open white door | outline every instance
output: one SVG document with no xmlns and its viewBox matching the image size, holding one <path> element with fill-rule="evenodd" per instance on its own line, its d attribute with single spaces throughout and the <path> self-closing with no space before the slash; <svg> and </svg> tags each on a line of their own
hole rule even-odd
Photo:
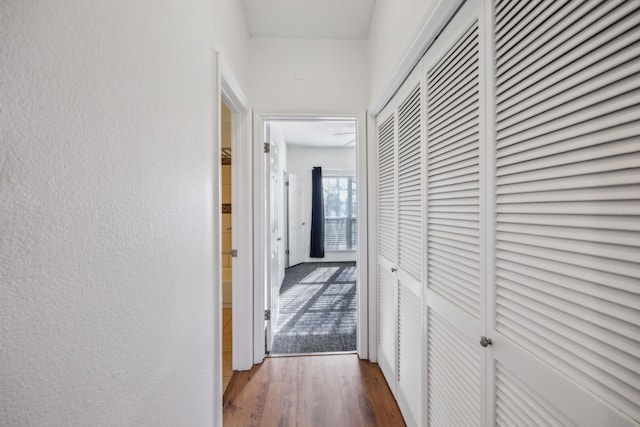
<svg viewBox="0 0 640 427">
<path fill-rule="evenodd" d="M 304 262 L 303 243 L 302 243 L 304 223 L 302 218 L 303 206 L 302 187 L 300 179 L 296 174 L 289 174 L 288 199 L 289 227 L 288 233 L 289 241 L 289 267 L 299 264 Z"/>
<path fill-rule="evenodd" d="M 254 152 L 253 161 L 254 172 L 253 177 L 254 189 L 253 200 L 254 222 L 254 272 L 254 307 L 253 360 L 255 364 L 263 362 L 265 354 L 265 342 L 264 333 L 266 329 L 265 312 L 268 306 L 267 300 L 269 271 L 268 253 L 265 249 L 269 243 L 268 212 L 268 192 L 269 186 L 267 160 L 268 158 L 264 151 L 265 141 L 268 141 L 264 121 L 260 115 L 254 112 L 253 119 Z"/>
<path fill-rule="evenodd" d="M 281 279 L 281 273 L 280 248 L 281 244 L 280 223 L 281 190 L 279 176 L 278 151 L 277 145 L 270 143 L 270 126 L 268 122 L 265 125 L 265 138 L 267 150 L 267 166 L 266 171 L 268 176 L 266 181 L 267 185 L 268 225 L 268 240 L 267 245 L 269 252 L 267 268 L 266 311 L 268 316 L 265 316 L 266 324 L 266 351 L 270 353 L 275 330 L 278 298 Z"/>
</svg>

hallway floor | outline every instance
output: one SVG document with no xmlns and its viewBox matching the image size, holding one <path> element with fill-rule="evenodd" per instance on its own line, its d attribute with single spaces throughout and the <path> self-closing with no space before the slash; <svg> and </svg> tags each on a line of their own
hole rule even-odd
<svg viewBox="0 0 640 427">
<path fill-rule="evenodd" d="M 234 426 L 242 427 L 253 426 L 290 426 L 339 427 L 363 426 L 400 427 L 405 425 L 401 413 L 377 364 L 361 360 L 354 354 L 268 358 L 250 371 L 236 372 L 227 394 L 228 398 L 223 411 L 223 423 L 225 427 Z"/>
</svg>

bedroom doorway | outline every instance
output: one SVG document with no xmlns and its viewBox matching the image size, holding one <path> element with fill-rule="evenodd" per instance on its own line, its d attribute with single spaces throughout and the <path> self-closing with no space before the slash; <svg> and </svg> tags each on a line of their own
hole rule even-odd
<svg viewBox="0 0 640 427">
<path fill-rule="evenodd" d="M 265 120 L 264 130 L 269 149 L 266 160 L 269 188 L 265 189 L 269 199 L 267 245 L 270 251 L 267 261 L 270 270 L 265 288 L 267 316 L 266 333 L 266 351 L 271 356 L 280 355 L 355 352 L 358 347 L 358 293 L 357 278 L 358 238 L 357 120 L 353 118 L 327 119 L 278 119 Z"/>
<path fill-rule="evenodd" d="M 233 373 L 232 364 L 233 349 L 232 322 L 233 281 L 232 266 L 232 134 L 232 128 L 231 124 L 232 112 L 223 100 L 221 104 L 221 151 L 220 155 L 221 163 L 221 202 L 222 270 L 222 370 L 223 380 L 222 391 L 225 392 Z"/>
</svg>

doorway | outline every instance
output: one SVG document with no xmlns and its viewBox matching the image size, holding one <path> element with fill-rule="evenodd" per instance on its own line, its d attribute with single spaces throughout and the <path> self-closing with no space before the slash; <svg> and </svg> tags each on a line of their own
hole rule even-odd
<svg viewBox="0 0 640 427">
<path fill-rule="evenodd" d="M 272 118 L 265 121 L 264 130 L 267 154 L 265 176 L 268 186 L 265 190 L 268 199 L 267 268 L 268 272 L 265 287 L 265 307 L 266 311 L 265 344 L 267 355 L 278 355 L 355 352 L 358 346 L 358 328 L 357 243 L 358 217 L 357 140 L 358 124 L 356 118 L 310 118 L 304 119 Z"/>
<path fill-rule="evenodd" d="M 231 135 L 232 129 L 231 122 L 232 112 L 223 100 L 221 104 L 221 151 L 220 155 L 221 163 L 221 220 L 222 228 L 221 232 L 222 240 L 222 346 L 222 369 L 223 381 L 222 390 L 224 394 L 230 381 L 233 371 L 232 367 L 233 347 L 232 307 L 233 293 L 232 238 L 232 164 L 232 140 Z"/>
</svg>

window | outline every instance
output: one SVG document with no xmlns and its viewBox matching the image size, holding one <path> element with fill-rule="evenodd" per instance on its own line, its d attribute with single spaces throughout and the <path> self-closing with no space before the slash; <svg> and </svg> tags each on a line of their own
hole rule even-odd
<svg viewBox="0 0 640 427">
<path fill-rule="evenodd" d="M 323 179 L 324 209 L 324 242 L 326 251 L 337 251 L 352 250 L 356 249 L 356 218 L 357 214 L 356 191 L 356 181 L 355 177 L 349 176 L 331 177 L 326 175 Z"/>
</svg>

